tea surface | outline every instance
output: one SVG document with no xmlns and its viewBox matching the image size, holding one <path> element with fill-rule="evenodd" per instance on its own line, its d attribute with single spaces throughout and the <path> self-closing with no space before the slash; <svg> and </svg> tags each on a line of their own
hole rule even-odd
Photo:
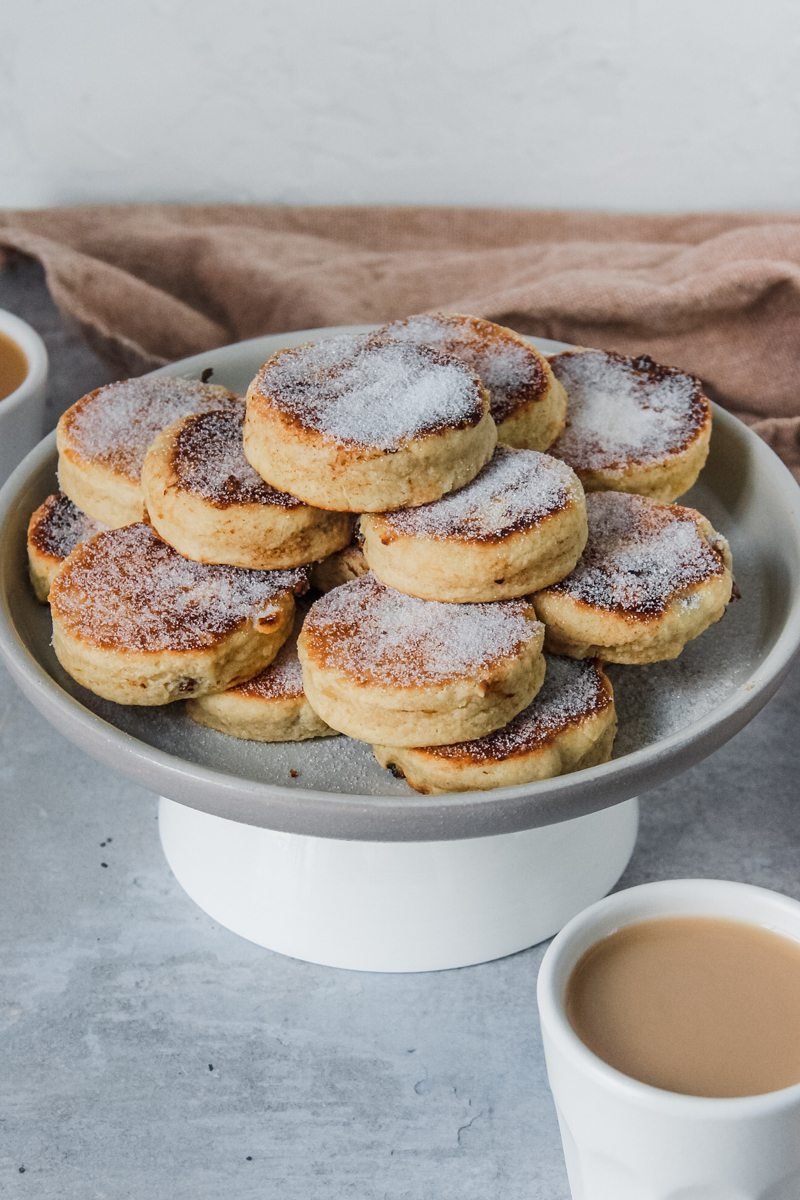
<svg viewBox="0 0 800 1200">
<path fill-rule="evenodd" d="M 28 361 L 22 349 L 8 336 L 0 331 L 0 400 L 4 399 L 17 389 L 27 377 L 29 370 Z"/>
<path fill-rule="evenodd" d="M 643 921 L 621 928 L 591 947 L 577 963 L 566 986 L 566 1016 L 583 1042 L 606 1063 L 637 1080 L 673 1092 L 710 1097 L 731 1097 L 761 1094 L 800 1082 L 800 944 L 763 928 L 734 920 L 697 917 L 675 917 Z"/>
</svg>

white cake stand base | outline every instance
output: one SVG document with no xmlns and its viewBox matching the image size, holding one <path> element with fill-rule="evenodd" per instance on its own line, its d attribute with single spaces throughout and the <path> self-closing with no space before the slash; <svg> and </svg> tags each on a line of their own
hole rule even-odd
<svg viewBox="0 0 800 1200">
<path fill-rule="evenodd" d="M 638 827 L 638 800 L 632 799 L 589 815 L 530 830 L 457 841 L 401 842 L 346 841 L 285 833 L 246 825 L 210 815 L 161 797 L 159 813 L 160 834 L 166 859 L 183 889 L 212 919 L 255 943 L 288 956 L 339 968 L 385 972 L 429 971 L 469 965 L 509 955 L 552 936 L 580 910 L 605 895 L 620 877 L 632 854 Z"/>
</svg>

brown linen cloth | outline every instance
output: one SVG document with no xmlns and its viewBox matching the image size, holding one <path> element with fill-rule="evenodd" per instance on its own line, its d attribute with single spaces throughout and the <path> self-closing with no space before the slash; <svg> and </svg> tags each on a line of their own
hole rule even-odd
<svg viewBox="0 0 800 1200">
<path fill-rule="evenodd" d="M 43 264 L 54 300 L 123 376 L 212 347 L 265 333 L 347 323 L 378 322 L 430 308 L 471 312 L 534 334 L 631 353 L 644 352 L 701 376 L 712 395 L 751 424 L 800 474 L 800 215 L 732 214 L 641 216 L 437 208 L 309 208 L 162 205 L 156 206 L 104 206 L 0 213 L 0 246 L 36 257 Z"/>
</svg>

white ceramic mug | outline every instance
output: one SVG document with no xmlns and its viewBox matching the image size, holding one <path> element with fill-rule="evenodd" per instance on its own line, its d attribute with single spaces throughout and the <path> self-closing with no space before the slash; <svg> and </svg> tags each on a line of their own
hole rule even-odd
<svg viewBox="0 0 800 1200">
<path fill-rule="evenodd" d="M 0 309 L 0 331 L 17 344 L 27 358 L 28 372 L 19 387 L 0 401 L 0 486 L 4 482 L 21 460 L 42 439 L 48 364 L 48 355 L 43 341 L 32 327 L 10 312 Z"/>
<path fill-rule="evenodd" d="M 714 880 L 677 880 L 642 885 L 612 895 L 583 911 L 563 928 L 547 950 L 539 973 L 537 995 L 549 1081 L 557 1111 L 573 1200 L 800 1200 L 800 1084 L 752 1097 L 716 1099 L 676 1094 L 638 1082 L 603 1062 L 580 1040 L 567 1019 L 564 1002 L 567 981 L 580 956 L 597 941 L 624 926 L 651 918 L 690 915 L 742 920 L 800 941 L 800 903 L 777 893 L 740 883 Z"/>
</svg>

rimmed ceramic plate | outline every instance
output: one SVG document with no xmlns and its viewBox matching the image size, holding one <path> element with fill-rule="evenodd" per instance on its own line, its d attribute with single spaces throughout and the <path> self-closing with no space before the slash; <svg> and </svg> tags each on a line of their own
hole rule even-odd
<svg viewBox="0 0 800 1200">
<path fill-rule="evenodd" d="M 375 763 L 369 746 L 344 738 L 270 745 L 237 741 L 191 723 L 178 704 L 159 709 L 118 706 L 96 698 L 67 677 L 53 655 L 48 610 L 34 601 L 26 573 L 25 534 L 28 515 L 55 486 L 55 435 L 44 440 L 18 467 L 0 494 L 0 652 L 23 691 L 55 727 L 97 759 L 176 801 L 222 817 L 287 832 L 360 840 L 413 841 L 475 837 L 552 824 L 607 807 L 651 788 L 715 750 L 747 723 L 777 689 L 800 642 L 800 490 L 774 453 L 739 421 L 716 407 L 710 457 L 700 482 L 684 500 L 700 509 L 731 542 L 740 597 L 721 621 L 688 647 L 677 661 L 648 667 L 611 668 L 621 724 L 612 762 L 543 783 L 444 796 L 420 796 Z M 261 363 L 278 348 L 343 330 L 327 329 L 258 338 L 178 362 L 162 372 L 196 378 L 210 366 L 215 381 L 242 392 Z M 562 344 L 531 339 L 545 353 L 565 348 Z"/>
</svg>

